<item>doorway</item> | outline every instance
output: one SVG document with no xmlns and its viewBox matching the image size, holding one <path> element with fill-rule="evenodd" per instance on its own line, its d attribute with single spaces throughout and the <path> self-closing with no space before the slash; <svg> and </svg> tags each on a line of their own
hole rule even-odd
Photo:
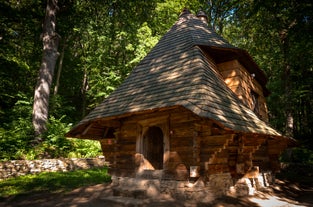
<svg viewBox="0 0 313 207">
<path fill-rule="evenodd" d="M 164 148 L 163 133 L 161 129 L 161 128 L 154 126 L 148 128 L 143 137 L 143 154 L 145 157 L 150 163 L 154 168 L 156 170 L 163 169 L 163 160 Z"/>
</svg>

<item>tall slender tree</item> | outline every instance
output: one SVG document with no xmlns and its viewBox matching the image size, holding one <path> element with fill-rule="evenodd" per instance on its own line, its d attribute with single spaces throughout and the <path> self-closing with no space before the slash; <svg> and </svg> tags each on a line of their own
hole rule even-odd
<svg viewBox="0 0 313 207">
<path fill-rule="evenodd" d="M 46 129 L 46 124 L 48 119 L 49 99 L 50 93 L 50 89 L 52 82 L 55 67 L 58 56 L 58 46 L 60 37 L 56 32 L 56 15 L 58 8 L 58 0 L 47 0 L 46 11 L 44 20 L 43 25 L 42 39 L 43 43 L 43 51 L 40 69 L 39 70 L 39 74 L 34 94 L 33 115 L 33 123 L 35 135 L 35 143 L 42 142 L 41 136 Z"/>
</svg>

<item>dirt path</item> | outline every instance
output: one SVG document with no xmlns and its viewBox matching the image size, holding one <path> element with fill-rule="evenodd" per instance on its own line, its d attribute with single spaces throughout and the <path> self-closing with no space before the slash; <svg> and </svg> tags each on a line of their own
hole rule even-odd
<svg viewBox="0 0 313 207">
<path fill-rule="evenodd" d="M 254 196 L 241 198 L 225 197 L 220 198 L 209 204 L 207 203 L 201 203 L 195 204 L 190 201 L 186 201 L 184 202 L 175 200 L 168 198 L 156 198 L 153 200 L 146 200 L 144 206 L 152 206 L 157 207 L 166 206 L 177 207 L 181 206 L 192 207 L 203 207 L 207 206 L 212 207 L 285 207 L 313 207 L 313 187 L 308 187 L 304 188 L 292 183 L 286 183 L 281 181 L 277 181 L 277 184 L 266 192 L 261 192 Z M 42 193 L 30 195 L 20 195 L 0 200 L 0 206 L 7 207 L 31 206 L 32 207 L 98 207 L 102 206 L 119 207 L 120 205 L 103 200 L 103 198 L 113 195 L 109 184 L 99 184 L 96 185 L 79 188 L 67 193 Z M 132 203 L 126 206 L 134 206 Z"/>
</svg>

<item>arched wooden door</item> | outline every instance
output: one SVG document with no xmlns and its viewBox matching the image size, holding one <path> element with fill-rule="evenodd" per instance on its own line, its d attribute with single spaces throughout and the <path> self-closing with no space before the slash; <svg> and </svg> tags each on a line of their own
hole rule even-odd
<svg viewBox="0 0 313 207">
<path fill-rule="evenodd" d="M 145 157 L 156 170 L 158 169 L 162 169 L 163 167 L 163 156 L 164 152 L 163 135 L 161 128 L 154 126 L 153 126 L 148 128 L 148 129 L 144 135 L 143 140 L 143 153 Z"/>
</svg>

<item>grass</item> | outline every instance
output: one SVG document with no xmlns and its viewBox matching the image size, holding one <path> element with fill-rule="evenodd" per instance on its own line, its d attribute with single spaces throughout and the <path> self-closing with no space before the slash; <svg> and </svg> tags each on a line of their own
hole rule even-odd
<svg viewBox="0 0 313 207">
<path fill-rule="evenodd" d="M 0 181 L 0 197 L 4 198 L 15 195 L 24 194 L 29 194 L 41 192 L 47 192 L 51 193 L 56 192 L 66 192 L 74 189 L 80 187 L 84 186 L 97 184 L 110 182 L 111 178 L 108 173 L 106 167 L 104 168 L 97 168 L 85 170 L 79 170 L 67 172 L 46 172 L 38 174 L 21 176 Z"/>
</svg>

